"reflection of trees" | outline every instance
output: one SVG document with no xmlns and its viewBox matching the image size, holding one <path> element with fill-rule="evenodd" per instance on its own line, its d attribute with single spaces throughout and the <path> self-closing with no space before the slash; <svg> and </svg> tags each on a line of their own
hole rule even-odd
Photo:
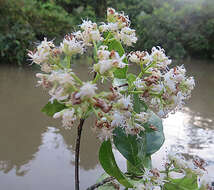
<svg viewBox="0 0 214 190">
<path fill-rule="evenodd" d="M 184 129 L 188 138 L 188 148 L 198 150 L 200 149 L 209 148 L 212 143 L 213 145 L 213 139 L 214 131 L 213 133 L 214 125 L 214 116 L 213 112 L 214 108 L 214 103 L 213 99 L 214 95 L 214 77 L 213 73 L 214 69 L 214 65 L 212 63 L 208 63 L 199 61 L 186 61 L 184 63 L 186 68 L 189 73 L 190 70 L 191 74 L 195 77 L 196 85 L 191 98 L 187 103 L 187 107 L 191 110 L 186 111 L 189 117 L 188 123 L 186 123 Z"/>
<path fill-rule="evenodd" d="M 204 113 L 205 116 L 210 113 L 213 113 L 214 107 L 214 103 L 213 99 L 214 95 L 214 87 L 213 89 L 214 83 L 214 77 L 213 73 L 214 69 L 214 65 L 211 63 L 206 63 L 204 60 L 203 62 L 199 61 L 195 61 L 189 62 L 187 61 L 183 63 L 188 71 L 189 75 L 193 75 L 195 78 L 196 85 L 194 91 L 193 89 L 192 97 L 187 101 L 188 103 L 188 107 L 196 112 Z"/>
<path fill-rule="evenodd" d="M 96 137 L 96 135 L 91 129 L 94 123 L 93 119 L 87 119 L 84 124 L 83 127 L 82 135 L 81 139 L 80 158 L 80 167 L 84 168 L 86 170 L 93 169 L 99 163 L 98 158 L 99 145 L 99 141 Z M 61 132 L 60 132 L 63 136 L 65 141 L 69 148 L 70 147 L 71 147 L 73 154 L 75 151 L 75 146 L 76 132 L 76 128 L 78 124 L 77 122 L 72 130 L 61 130 Z M 73 164 L 74 164 L 73 160 L 72 163 Z"/>
<path fill-rule="evenodd" d="M 213 143 L 213 139 L 214 131 L 213 132 L 214 126 L 214 122 L 213 120 L 208 118 L 203 114 L 192 111 L 187 108 L 186 109 L 184 112 L 185 115 L 188 115 L 188 120 L 184 123 L 184 127 L 183 129 L 186 137 L 183 137 L 183 139 L 181 139 L 181 144 L 187 144 L 187 148 L 191 150 L 201 150 L 205 148 L 209 148 Z"/>
<path fill-rule="evenodd" d="M 0 73 L 0 84 L 1 92 L 0 97 L 1 111 L 0 115 L 1 119 L 0 136 L 0 170 L 6 173 L 12 169 L 16 169 L 16 174 L 22 176 L 28 171 L 26 170 L 22 170 L 22 166 L 27 164 L 33 159 L 35 154 L 38 150 L 41 143 L 41 134 L 44 129 L 45 124 L 45 119 L 40 112 L 41 107 L 44 101 L 46 100 L 38 89 L 35 88 L 36 81 L 34 79 L 34 74 L 23 69 L 19 69 L 15 67 L 6 67 L 2 66 Z"/>
<path fill-rule="evenodd" d="M 53 119 L 47 117 L 40 111 L 43 105 L 47 104 L 47 92 L 43 92 L 41 89 L 35 88 L 36 84 L 36 80 L 34 74 L 31 70 L 5 65 L 2 65 L 0 72 L 0 86 L 1 90 L 0 99 L 1 109 L 0 146 L 0 170 L 6 173 L 14 169 L 16 170 L 16 174 L 22 176 L 28 171 L 22 167 L 34 159 L 34 156 L 38 150 L 42 142 L 41 134 L 45 131 L 44 126 L 55 125 L 61 126 L 61 123 L 57 122 Z M 92 121 L 88 120 L 85 123 L 82 137 L 80 157 L 80 166 L 86 169 L 94 168 L 98 162 L 98 150 L 99 146 L 96 138 L 90 128 Z M 72 130 L 65 130 L 60 128 L 60 132 L 63 136 L 67 145 L 73 150 L 75 149 L 76 127 Z M 85 81 L 90 71 L 86 67 L 86 65 L 80 64 L 78 68 L 74 68 L 80 77 Z"/>
<path fill-rule="evenodd" d="M 91 129 L 91 128 L 94 124 L 94 122 L 92 118 L 88 118 L 85 122 L 83 126 L 82 136 L 81 138 L 80 159 L 80 167 L 84 168 L 86 170 L 92 169 L 99 163 L 98 158 L 98 153 L 100 145 L 99 141 L 96 137 L 96 135 Z M 89 77 L 93 79 L 93 73 L 91 73 L 89 69 L 87 64 L 88 60 L 80 60 L 77 68 L 75 64 L 73 69 L 80 78 L 84 81 L 88 80 Z M 71 130 L 67 130 L 61 129 L 60 132 L 63 136 L 65 141 L 69 148 L 70 146 L 72 150 L 74 153 L 75 151 L 75 146 L 76 132 L 76 128 L 78 124 L 78 120 L 76 124 L 75 122 L 74 128 Z M 98 87 L 102 89 L 106 86 L 102 85 Z M 74 164 L 73 161 L 72 164 Z"/>
</svg>

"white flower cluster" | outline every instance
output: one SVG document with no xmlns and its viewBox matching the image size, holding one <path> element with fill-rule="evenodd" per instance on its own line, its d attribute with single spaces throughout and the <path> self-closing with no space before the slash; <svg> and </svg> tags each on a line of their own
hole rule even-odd
<svg viewBox="0 0 214 190">
<path fill-rule="evenodd" d="M 148 105 L 154 111 L 161 117 L 166 117 L 170 112 L 174 112 L 178 109 L 182 108 L 183 104 L 184 104 L 184 100 L 189 99 L 191 95 L 191 91 L 193 90 L 195 85 L 193 77 L 186 77 L 186 71 L 184 66 L 178 66 L 173 68 L 169 70 L 168 66 L 172 61 L 165 55 L 164 50 L 159 47 L 158 48 L 152 47 L 152 52 L 149 56 L 148 52 L 131 52 L 129 55 L 129 60 L 136 63 L 140 63 L 142 66 L 142 72 L 147 75 L 138 77 L 134 83 L 136 86 L 137 90 L 143 91 L 140 95 L 141 97 Z"/>
<path fill-rule="evenodd" d="M 99 133 L 98 137 L 99 135 L 100 140 L 107 140 L 107 139 L 112 137 L 113 135 L 113 131 L 116 127 L 120 127 L 124 129 L 127 135 L 129 134 L 136 135 L 140 138 L 139 136 L 140 132 L 145 130 L 142 124 L 147 123 L 147 122 L 149 118 L 150 114 L 145 112 L 142 112 L 138 114 L 133 111 L 133 104 L 130 96 L 125 96 L 113 90 L 111 94 L 108 93 L 104 99 L 108 99 L 105 101 L 101 99 L 96 99 L 96 102 L 97 101 L 95 105 L 99 108 L 100 108 L 98 116 L 95 127 L 95 130 Z"/>
<path fill-rule="evenodd" d="M 159 190 L 163 189 L 165 183 L 171 183 L 170 180 L 174 179 L 183 178 L 185 175 L 189 178 L 193 177 L 193 175 L 199 177 L 199 181 L 198 186 L 201 190 L 206 190 L 210 188 L 211 188 L 209 177 L 207 180 L 206 177 L 208 177 L 206 173 L 206 169 L 204 168 L 205 162 L 201 159 L 197 157 L 192 160 L 186 160 L 182 155 L 178 153 L 170 152 L 167 156 L 167 162 L 162 164 L 166 167 L 165 168 L 164 170 L 159 170 L 155 168 L 151 169 L 149 169 L 145 168 L 142 176 L 139 176 L 139 179 L 136 184 L 135 182 L 134 189 L 139 190 Z"/>
<path fill-rule="evenodd" d="M 132 52 L 129 55 L 129 59 L 131 62 L 144 64 L 149 67 L 152 68 L 156 68 L 160 70 L 166 70 L 168 65 L 171 64 L 171 59 L 168 58 L 165 53 L 164 49 L 158 46 L 159 47 L 153 47 L 150 55 L 149 53 L 145 51 L 141 52 L 140 51 Z"/>
<path fill-rule="evenodd" d="M 65 109 L 59 112 L 55 113 L 53 117 L 56 118 L 62 117 L 63 126 L 66 127 L 71 127 L 73 124 L 74 120 L 81 117 L 82 111 L 88 106 L 92 100 L 91 98 L 96 95 L 95 90 L 97 89 L 96 84 L 92 84 L 92 82 L 89 82 L 83 83 L 76 79 L 77 76 L 73 73 L 71 69 L 67 69 L 65 70 L 61 70 L 53 71 L 49 74 L 47 74 L 37 73 L 36 75 L 39 79 L 38 84 L 43 86 L 44 88 L 49 89 L 49 94 L 51 97 L 49 101 L 53 103 L 55 99 L 56 100 L 66 105 L 68 108 Z M 74 105 L 79 105 L 81 104 L 83 110 L 79 107 Z"/>
<path fill-rule="evenodd" d="M 151 59 L 151 58 L 148 52 L 142 51 L 143 52 L 139 51 L 135 51 L 137 52 L 132 52 L 127 56 L 129 56 L 129 60 L 134 63 L 140 64 L 141 62 L 142 64 L 149 63 Z"/>
<path fill-rule="evenodd" d="M 97 64 L 94 64 L 94 71 L 97 72 L 102 75 L 107 75 L 112 76 L 115 68 L 123 68 L 127 65 L 123 62 L 123 60 L 125 57 L 125 55 L 124 54 L 121 58 L 119 55 L 116 51 L 113 50 L 111 51 L 106 50 L 109 48 L 106 46 L 100 46 L 98 51 L 97 52 L 98 56 L 98 60 L 99 60 Z"/>
<path fill-rule="evenodd" d="M 108 8 L 107 13 L 107 18 L 108 24 L 103 23 L 101 26 L 99 26 L 100 31 L 103 32 L 110 31 L 115 37 L 126 45 L 128 46 L 132 46 L 133 43 L 136 43 L 137 39 L 135 32 L 135 30 L 134 30 L 129 27 L 130 25 L 130 21 L 128 17 L 122 13 L 120 13 L 116 12 L 113 8 Z"/>
<path fill-rule="evenodd" d="M 169 162 L 173 163 L 173 168 L 179 169 L 179 172 L 185 174 L 194 174 L 198 176 L 202 176 L 204 175 L 206 171 L 205 166 L 205 161 L 197 157 L 193 158 L 193 160 L 189 160 L 187 161 L 182 155 L 177 153 L 172 152 L 168 154 L 168 156 Z"/>
<path fill-rule="evenodd" d="M 49 90 L 50 101 L 53 105 L 56 102 L 65 106 L 64 110 L 54 114 L 54 118 L 62 117 L 63 126 L 67 127 L 71 127 L 74 121 L 78 118 L 84 117 L 86 113 L 94 112 L 97 116 L 95 128 L 99 135 L 100 139 L 105 140 L 112 137 L 114 128 L 119 127 L 123 128 L 126 134 L 131 134 L 139 136 L 140 133 L 145 130 L 143 126 L 147 122 L 150 117 L 150 111 L 146 112 L 136 113 L 133 107 L 133 92 L 138 94 L 141 99 L 146 103 L 149 108 L 156 112 L 159 116 L 164 117 L 170 112 L 174 111 L 182 106 L 185 99 L 189 98 L 194 87 L 194 81 L 192 77 L 185 77 L 186 72 L 183 66 L 173 68 L 169 70 L 168 67 L 171 61 L 166 55 L 163 49 L 159 47 L 153 47 L 150 54 L 145 51 L 140 51 L 132 52 L 128 55 L 129 61 L 136 63 L 140 65 L 141 71 L 138 77 L 131 84 L 126 81 L 127 88 L 123 92 L 118 89 L 112 88 L 110 92 L 102 92 L 98 93 L 97 81 L 100 79 L 109 79 L 113 82 L 115 72 L 119 71 L 128 66 L 126 54 L 121 55 L 121 50 L 111 44 L 112 41 L 118 45 L 121 42 L 129 46 L 136 42 L 135 30 L 130 28 L 130 19 L 123 13 L 117 13 L 113 8 L 108 8 L 107 13 L 107 24 L 103 23 L 99 26 L 95 23 L 89 20 L 83 20 L 79 30 L 65 36 L 59 46 L 55 46 L 53 41 L 48 41 L 46 37 L 36 48 L 34 51 L 29 51 L 28 55 L 33 62 L 41 66 L 41 70 L 45 72 L 36 75 L 39 79 L 38 84 Z M 94 51 L 94 58 L 93 71 L 95 77 L 93 81 L 81 81 L 71 69 L 71 59 L 73 55 L 85 53 L 91 46 Z"/>
<path fill-rule="evenodd" d="M 76 34 L 79 38 L 83 40 L 86 45 L 90 46 L 91 44 L 91 43 L 100 41 L 101 39 L 102 41 L 101 35 L 97 27 L 97 24 L 96 23 L 92 23 L 92 21 L 88 20 L 83 20 L 83 22 L 80 26 L 83 31 L 82 34 L 79 30 Z"/>
<path fill-rule="evenodd" d="M 71 35 L 66 35 L 63 41 L 60 45 L 61 50 L 67 55 L 71 56 L 78 53 L 83 54 L 84 48 L 83 50 L 84 45 L 82 41 L 78 41 L 75 37 L 74 35 L 70 34 Z"/>
<path fill-rule="evenodd" d="M 50 66 L 49 65 L 49 60 L 51 56 L 51 55 L 54 51 L 55 46 L 52 41 L 47 41 L 47 38 L 44 38 L 44 41 L 41 42 L 34 51 L 28 51 L 28 55 L 32 61 L 33 62 L 39 65 L 44 65 L 41 67 L 42 71 L 46 72 L 50 72 L 51 70 Z"/>
<path fill-rule="evenodd" d="M 138 183 L 135 184 L 134 189 L 137 190 L 160 190 L 161 188 L 164 184 L 164 179 L 165 175 L 161 174 L 159 170 L 155 168 L 151 169 L 149 169 L 145 168 L 145 170 L 143 176 L 140 177 L 143 178 L 139 180 Z"/>
</svg>

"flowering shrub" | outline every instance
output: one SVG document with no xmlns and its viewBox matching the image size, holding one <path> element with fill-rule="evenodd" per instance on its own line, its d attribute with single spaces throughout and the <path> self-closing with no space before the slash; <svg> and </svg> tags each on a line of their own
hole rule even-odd
<svg viewBox="0 0 214 190">
<path fill-rule="evenodd" d="M 99 189 L 118 189 L 118 183 L 128 188 L 139 189 L 154 189 L 159 187 L 159 189 L 193 189 L 207 189 L 209 184 L 201 183 L 198 187 L 197 178 L 204 172 L 204 161 L 197 158 L 190 162 L 186 162 L 184 158 L 180 156 L 170 154 L 165 165 L 165 170 L 160 171 L 151 167 L 151 155 L 160 149 L 164 141 L 163 127 L 161 119 L 181 108 L 185 100 L 189 99 L 192 91 L 195 85 L 193 77 L 186 76 L 186 71 L 184 66 L 178 66 L 170 69 L 171 60 L 166 55 L 164 51 L 161 47 L 153 47 L 151 52 L 143 51 L 130 52 L 126 54 L 122 45 L 131 46 L 138 41 L 134 30 L 130 28 L 130 19 L 123 13 L 118 13 L 110 7 L 107 11 L 107 19 L 108 23 L 102 23 L 99 26 L 89 20 L 84 20 L 80 26 L 80 30 L 72 33 L 65 36 L 59 47 L 45 38 L 37 47 L 34 51 L 29 51 L 28 55 L 34 63 L 40 65 L 43 72 L 36 75 L 39 79 L 38 84 L 49 91 L 50 99 L 48 104 L 41 110 L 54 118 L 62 118 L 62 125 L 67 128 L 73 127 L 74 121 L 79 119 L 78 134 L 76 149 L 76 189 L 79 189 L 78 169 L 79 149 L 80 136 L 84 120 L 93 114 L 97 117 L 93 128 L 99 138 L 102 142 L 99 152 L 99 161 L 106 173 L 102 178 L 106 183 L 99 186 Z M 93 67 L 94 79 L 90 81 L 83 81 L 73 72 L 71 64 L 71 57 L 76 54 L 81 54 L 86 53 L 88 49 L 93 49 L 93 54 L 94 62 Z M 117 149 L 127 160 L 127 173 L 123 173 L 117 166 L 112 150 L 112 143 Z M 110 80 L 112 84 L 111 88 L 100 92 L 98 88 L 98 82 L 104 83 Z M 137 75 L 128 72 L 128 67 L 135 64 L 139 65 L 139 71 Z M 175 180 L 171 175 L 172 172 L 183 174 L 181 178 Z"/>
</svg>

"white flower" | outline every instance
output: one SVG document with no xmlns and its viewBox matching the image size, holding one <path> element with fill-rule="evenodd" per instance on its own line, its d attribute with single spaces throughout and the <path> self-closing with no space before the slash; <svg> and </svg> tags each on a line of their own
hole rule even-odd
<svg viewBox="0 0 214 190">
<path fill-rule="evenodd" d="M 109 30 L 109 28 L 108 24 L 103 23 L 103 24 L 99 26 L 99 30 L 102 32 L 105 32 Z"/>
<path fill-rule="evenodd" d="M 150 172 L 150 169 L 145 168 L 145 170 L 143 176 L 144 181 L 150 182 L 149 181 L 152 179 L 150 178 L 154 175 Z M 146 182 L 146 184 L 147 184 L 147 183 Z"/>
<path fill-rule="evenodd" d="M 105 141 L 111 138 L 112 138 L 113 133 L 113 129 L 103 128 L 105 127 L 101 128 L 101 130 L 99 132 L 98 137 L 101 141 Z"/>
<path fill-rule="evenodd" d="M 88 20 L 83 20 L 83 23 L 80 25 L 81 29 L 85 30 L 86 32 L 88 29 L 92 29 L 94 25 L 95 24 L 97 23 L 92 23 L 92 21 Z"/>
<path fill-rule="evenodd" d="M 132 108 L 133 104 L 132 104 L 130 95 L 126 97 L 124 96 L 118 100 L 118 103 L 120 107 L 120 109 L 124 109 L 127 110 L 131 108 Z"/>
<path fill-rule="evenodd" d="M 97 89 L 96 84 L 92 84 L 89 82 L 85 82 L 87 83 L 84 83 L 82 87 L 81 87 L 79 92 L 74 96 L 77 98 L 81 97 L 83 98 L 85 97 L 90 98 L 94 96 L 96 94 L 95 91 Z"/>
<path fill-rule="evenodd" d="M 75 120 L 76 120 L 75 111 L 73 108 L 71 109 L 65 109 L 61 111 L 54 114 L 53 117 L 53 118 L 57 119 L 56 118 L 62 117 L 63 128 L 64 127 L 72 127 Z"/>
<path fill-rule="evenodd" d="M 102 39 L 99 31 L 97 28 L 97 24 L 95 23 L 93 23 L 89 20 L 83 20 L 83 23 L 79 26 L 85 31 L 83 31 L 81 36 L 83 41 L 84 41 L 85 45 L 91 46 L 91 44 L 90 43 L 94 41 L 98 41 Z"/>
<path fill-rule="evenodd" d="M 170 71 L 166 73 L 163 77 L 164 77 L 164 83 L 166 87 L 170 90 L 172 91 L 170 92 L 175 92 L 176 90 L 176 84 L 174 80 L 173 81 L 174 75 L 171 71 L 170 69 Z"/>
<path fill-rule="evenodd" d="M 108 23 L 108 29 L 111 31 L 117 31 L 118 29 L 118 23 Z"/>
<path fill-rule="evenodd" d="M 73 32 L 72 34 L 75 38 L 76 40 L 81 41 L 83 40 L 83 35 L 81 31 L 80 30 L 76 32 Z"/>
<path fill-rule="evenodd" d="M 193 90 L 195 86 L 195 82 L 193 77 L 189 77 L 185 82 L 185 83 L 187 86 L 189 90 Z"/>
<path fill-rule="evenodd" d="M 72 76 L 68 73 L 63 73 L 58 76 L 58 80 L 59 84 L 65 85 L 64 84 L 68 83 L 72 85 L 76 83 L 75 82 Z"/>
<path fill-rule="evenodd" d="M 110 51 L 106 50 L 107 48 L 107 46 L 101 46 L 98 51 L 98 55 L 99 61 L 98 63 L 94 65 L 94 71 L 99 72 L 101 74 L 103 74 L 108 71 L 112 69 L 113 67 L 118 68 L 124 68 L 127 64 L 124 63 L 123 60 L 125 57 L 125 55 L 124 54 L 121 58 L 118 53 L 114 51 L 108 52 Z"/>
<path fill-rule="evenodd" d="M 63 41 L 60 45 L 61 50 L 66 54 L 71 56 L 71 55 L 79 53 L 82 54 L 84 50 L 83 47 L 84 46 L 82 42 L 81 41 L 77 41 L 74 37 L 70 37 L 70 39 L 67 35 L 67 37 L 65 37 Z"/>
<path fill-rule="evenodd" d="M 105 46 L 100 46 L 99 50 L 97 51 L 98 59 L 101 60 L 105 60 L 109 59 L 110 53 L 108 50 L 105 50 L 109 47 Z"/>
<path fill-rule="evenodd" d="M 132 46 L 133 43 L 136 43 L 137 39 L 136 35 L 135 34 L 135 30 L 129 28 L 129 27 L 126 27 L 122 28 L 122 29 L 119 35 L 120 40 L 126 45 L 128 46 Z"/>
<path fill-rule="evenodd" d="M 52 71 L 52 72 L 48 77 L 48 81 L 53 82 L 55 82 L 62 85 L 63 86 L 67 84 L 69 84 L 74 85 L 75 83 L 75 82 L 72 76 L 71 77 L 72 70 L 70 69 L 66 69 L 68 70 L 64 70 Z"/>
<path fill-rule="evenodd" d="M 28 52 L 28 56 L 31 58 L 32 62 L 36 63 L 37 64 L 47 63 L 49 59 L 50 55 L 50 52 L 45 49 L 41 49 L 35 52 L 30 51 Z"/>
<path fill-rule="evenodd" d="M 129 60 L 134 63 L 140 63 L 141 60 L 139 56 L 138 58 L 138 55 L 134 53 L 130 54 L 129 55 Z"/>
<path fill-rule="evenodd" d="M 112 118 L 113 119 L 111 123 L 112 128 L 113 127 L 117 127 L 123 125 L 125 120 L 125 117 L 122 115 L 117 111 L 115 111 Z"/>
<path fill-rule="evenodd" d="M 161 69 L 166 69 L 169 64 L 171 64 L 171 60 L 169 59 L 168 58 L 165 54 L 164 48 L 163 50 L 162 48 L 158 46 L 157 48 L 155 47 L 152 48 L 152 51 L 151 56 L 153 60 L 154 61 L 156 62 L 156 66 Z"/>
<path fill-rule="evenodd" d="M 107 17 L 111 16 L 115 14 L 116 14 L 116 13 L 115 9 L 111 8 L 107 8 Z"/>
<path fill-rule="evenodd" d="M 53 41 L 47 41 L 47 38 L 44 38 L 44 39 L 37 47 L 38 50 L 43 49 L 49 50 L 54 47 L 56 46 L 53 44 Z"/>
<path fill-rule="evenodd" d="M 94 65 L 94 70 L 100 73 L 101 74 L 103 74 L 107 71 L 111 69 L 112 69 L 113 65 L 112 67 L 112 62 L 109 58 L 108 60 L 102 60 L 98 62 L 98 63 Z"/>
<path fill-rule="evenodd" d="M 105 23 L 101 25 L 100 24 L 99 28 L 101 32 L 110 31 L 114 32 L 118 30 L 119 29 L 118 24 L 119 23 L 111 23 L 105 24 Z"/>
<path fill-rule="evenodd" d="M 91 40 L 94 41 L 98 41 L 102 38 L 101 37 L 99 30 L 93 30 L 90 32 L 91 38 Z"/>
<path fill-rule="evenodd" d="M 160 83 L 156 85 L 154 84 L 152 85 L 151 90 L 157 93 L 159 93 L 163 91 L 164 91 L 164 85 L 161 83 Z"/>
<path fill-rule="evenodd" d="M 124 54 L 121 58 L 118 53 L 119 52 L 115 52 L 111 53 L 112 55 L 111 54 L 112 62 L 113 66 L 119 68 L 124 68 L 127 64 L 124 63 L 123 60 L 125 57 L 125 56 Z"/>
<path fill-rule="evenodd" d="M 69 95 L 64 92 L 64 88 L 60 86 L 58 88 L 54 88 L 49 91 L 49 93 L 51 96 L 50 100 L 49 100 L 52 104 L 55 99 L 59 101 L 61 101 L 67 99 Z"/>
<path fill-rule="evenodd" d="M 56 47 L 55 46 L 52 41 L 47 41 L 47 38 L 43 38 L 45 39 L 37 46 L 36 51 L 33 52 L 31 51 L 28 52 L 28 55 L 34 63 L 38 64 L 47 63 L 50 57 L 51 52 L 52 48 Z"/>
<path fill-rule="evenodd" d="M 144 51 L 140 52 L 142 51 L 137 51 L 135 52 L 131 52 L 129 55 L 129 59 L 131 62 L 138 63 L 143 62 L 141 63 L 148 64 L 151 60 L 151 58 L 149 54 L 147 53 L 149 52 Z"/>
<path fill-rule="evenodd" d="M 148 121 L 150 114 L 146 112 L 140 112 L 140 113 L 135 115 L 136 121 L 138 121 L 142 123 L 146 123 Z"/>
<path fill-rule="evenodd" d="M 49 73 L 53 70 L 52 69 L 49 64 L 45 63 L 41 65 L 41 70 L 47 73 Z"/>
<path fill-rule="evenodd" d="M 193 161 L 187 161 L 187 163 L 186 163 L 189 170 L 190 168 L 190 171 L 194 173 L 198 176 L 203 176 L 205 173 L 206 172 L 193 164 Z"/>
<path fill-rule="evenodd" d="M 44 89 L 45 88 L 49 88 L 53 86 L 52 85 L 50 81 L 48 81 L 48 75 L 47 74 L 37 73 L 36 76 L 37 77 L 40 79 L 42 79 L 37 82 L 38 83 L 37 87 L 38 86 L 42 85 Z"/>
</svg>

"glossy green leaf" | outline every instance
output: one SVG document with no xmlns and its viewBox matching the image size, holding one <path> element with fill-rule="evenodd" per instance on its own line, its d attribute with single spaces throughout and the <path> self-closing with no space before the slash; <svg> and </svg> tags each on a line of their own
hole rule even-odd
<svg viewBox="0 0 214 190">
<path fill-rule="evenodd" d="M 184 176 L 186 177 L 179 179 L 171 179 L 167 180 L 170 182 L 165 183 L 164 187 L 162 188 L 165 190 L 175 190 L 173 189 L 180 190 L 198 190 L 197 180 L 197 176 L 195 175 L 193 175 L 188 177 Z"/>
<path fill-rule="evenodd" d="M 154 153 L 160 149 L 163 144 L 165 139 L 164 135 L 163 130 L 162 120 L 156 115 L 152 112 L 151 111 L 151 116 L 148 122 L 148 125 L 151 125 L 157 128 L 157 131 L 147 132 L 146 135 L 146 154 L 150 155 Z"/>
<path fill-rule="evenodd" d="M 141 167 L 141 163 L 142 163 L 145 156 L 145 152 L 144 148 L 145 142 L 144 144 L 145 139 L 141 138 L 137 138 L 137 136 L 135 135 L 127 135 L 123 129 L 119 127 L 114 130 L 114 135 L 113 137 L 114 143 L 116 147 L 119 151 L 133 166 L 137 168 Z"/>
<path fill-rule="evenodd" d="M 130 188 L 133 187 L 133 186 L 128 179 L 121 171 L 118 167 L 115 160 L 112 150 L 112 146 L 110 140 L 106 141 L 104 141 L 101 146 L 99 152 L 99 159 L 100 163 L 105 171 L 105 172 L 111 176 L 115 177 L 118 181 L 120 183 L 126 187 Z"/>
<path fill-rule="evenodd" d="M 53 116 L 55 113 L 60 111 L 66 108 L 66 107 L 65 105 L 60 103 L 56 100 L 54 100 L 53 103 L 49 102 L 43 107 L 41 111 L 45 113 L 49 116 Z"/>
<path fill-rule="evenodd" d="M 163 130 L 162 120 L 152 112 L 150 111 L 151 112 L 151 116 L 147 124 L 143 126 L 146 128 L 146 154 L 149 155 L 153 154 L 154 153 L 160 149 L 163 144 L 165 139 L 164 135 Z M 147 105 L 141 100 L 140 99 L 138 94 L 134 94 L 133 96 L 134 102 L 134 111 L 138 113 L 145 111 L 149 110 L 148 109 Z M 151 125 L 158 129 L 155 131 L 150 129 L 148 133 L 148 130 Z"/>
</svg>

